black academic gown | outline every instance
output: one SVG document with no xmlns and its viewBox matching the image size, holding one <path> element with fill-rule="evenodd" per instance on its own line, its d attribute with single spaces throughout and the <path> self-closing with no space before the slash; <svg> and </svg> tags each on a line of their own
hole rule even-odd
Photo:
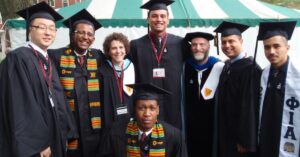
<svg viewBox="0 0 300 157">
<path fill-rule="evenodd" d="M 264 157 L 268 156 L 273 157 L 278 157 L 279 153 L 280 140 L 282 121 L 283 110 L 284 104 L 285 88 L 284 84 L 286 79 L 288 62 L 286 64 L 277 70 L 271 67 L 268 80 L 268 86 L 265 94 L 264 103 L 262 111 L 261 123 L 259 139 L 260 139 L 259 144 L 259 157 Z M 281 88 L 277 88 L 279 84 L 281 84 Z"/>
<path fill-rule="evenodd" d="M 257 64 L 253 69 L 253 59 L 249 57 L 241 59 L 231 64 L 229 61 L 226 62 L 220 77 L 220 81 L 219 81 L 217 97 L 216 96 L 218 111 L 218 141 L 219 153 L 218 151 L 220 157 L 236 157 L 253 156 L 253 153 L 249 153 L 241 154 L 237 152 L 237 144 L 241 145 L 245 148 L 252 152 L 256 152 L 257 142 L 257 132 L 258 110 L 259 84 L 260 80 L 261 70 Z"/>
<path fill-rule="evenodd" d="M 100 141 L 101 131 L 94 131 L 91 125 L 90 113 L 90 109 L 88 103 L 88 98 L 87 77 L 87 73 L 88 75 L 86 62 L 86 59 L 82 67 L 76 58 L 75 60 L 76 67 L 74 71 L 75 81 L 74 85 L 75 93 L 75 112 L 73 112 L 76 121 L 77 129 L 79 133 L 79 150 L 75 152 L 68 152 L 68 156 L 93 157 L 97 154 L 97 148 Z M 54 61 L 56 67 L 59 72 L 60 77 L 61 75 L 60 58 L 65 52 L 66 48 L 63 48 L 55 50 L 49 50 L 49 54 L 50 58 Z M 91 51 L 97 60 L 98 67 L 103 63 L 104 57 L 103 53 L 99 50 L 91 49 Z M 74 52 L 71 53 L 75 55 Z"/>
<path fill-rule="evenodd" d="M 127 141 L 126 129 L 129 121 L 128 119 L 124 119 L 119 121 L 113 123 L 113 124 L 110 128 L 110 129 L 105 130 L 104 136 L 102 139 L 100 150 L 100 157 L 127 157 L 126 149 Z M 167 123 L 160 121 L 164 128 L 165 134 L 166 153 L 166 157 L 187 157 L 186 146 L 181 131 Z"/>
<path fill-rule="evenodd" d="M 199 155 L 206 157 L 211 157 L 212 155 L 213 128 L 214 120 L 214 99 L 206 100 L 205 101 L 202 95 L 199 96 L 199 91 L 200 93 L 198 82 L 198 71 L 186 62 L 184 71 L 185 101 L 185 119 L 186 135 L 187 145 L 189 157 L 199 157 Z M 201 86 L 201 90 L 206 81 L 213 67 L 209 67 L 204 71 L 202 73 Z"/>
<path fill-rule="evenodd" d="M 56 69 L 53 66 L 52 73 L 52 86 L 50 89 L 54 106 L 52 108 L 49 97 L 49 91 L 43 76 L 40 65 L 37 58 L 31 48 L 21 47 L 9 53 L 6 58 L 1 64 L 0 83 L 0 140 L 0 151 L 1 157 L 22 157 L 41 156 L 38 154 L 50 145 L 52 157 L 65 157 L 66 142 L 67 134 L 71 127 L 70 120 L 70 110 L 66 104 L 63 94 L 63 90 L 60 84 Z M 39 54 L 42 61 L 47 65 L 43 56 Z M 48 64 L 47 72 L 49 72 L 49 66 Z"/>
<path fill-rule="evenodd" d="M 102 65 L 99 70 L 100 74 L 100 84 L 102 85 L 101 92 L 101 103 L 105 112 L 103 114 L 103 125 L 106 127 L 110 125 L 115 121 L 126 118 L 130 117 L 130 114 L 132 110 L 132 97 L 123 92 L 123 99 L 124 97 L 123 103 L 121 103 L 119 95 L 118 87 L 114 72 L 112 68 L 108 63 L 109 62 L 104 62 L 106 63 Z M 121 104 L 128 107 L 127 108 L 128 114 L 122 114 L 118 115 L 117 110 L 117 109 Z"/>
<path fill-rule="evenodd" d="M 154 79 L 153 76 L 153 68 L 157 68 L 158 64 L 152 48 L 150 40 L 148 34 L 138 39 L 131 41 L 130 56 L 133 63 L 134 63 L 135 69 L 136 82 L 139 83 L 140 82 L 147 83 L 151 82 L 156 85 L 171 92 L 173 95 L 164 95 L 162 100 L 160 98 L 160 113 L 159 118 L 169 123 L 178 128 L 181 128 L 181 111 L 180 107 L 181 99 L 181 81 L 180 83 L 183 62 L 182 47 L 181 42 L 182 38 L 168 33 L 168 38 L 166 44 L 166 51 L 162 56 L 160 67 L 165 68 L 165 73 L 166 77 L 162 79 L 158 78 Z"/>
</svg>

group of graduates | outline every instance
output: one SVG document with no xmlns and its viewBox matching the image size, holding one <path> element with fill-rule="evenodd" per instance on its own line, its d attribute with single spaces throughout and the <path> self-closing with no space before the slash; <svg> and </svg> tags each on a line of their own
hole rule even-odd
<svg viewBox="0 0 300 157">
<path fill-rule="evenodd" d="M 113 33 L 104 38 L 103 51 L 90 48 L 95 39 L 95 31 L 102 26 L 85 8 L 62 22 L 69 29 L 70 45 L 57 49 L 48 49 L 55 39 L 56 31 L 55 22 L 64 18 L 43 1 L 16 13 L 26 20 L 26 36 L 28 41 L 25 45 L 10 52 L 0 65 L 0 155 L 6 157 L 155 157 L 299 157 L 300 143 L 300 111 L 299 107 L 300 89 L 297 84 L 300 80 L 300 64 L 288 56 L 289 47 L 288 42 L 292 35 L 296 22 L 260 22 L 256 45 L 259 40 L 263 41 L 265 55 L 270 63 L 263 71 L 255 61 L 256 51 L 253 59 L 244 51 L 242 33 L 250 27 L 242 24 L 223 21 L 214 31 L 221 34 L 220 41 L 222 52 L 229 58 L 224 62 L 209 55 L 210 41 L 216 39 L 212 34 L 204 32 L 190 32 L 183 38 L 166 32 L 169 21 L 168 5 L 174 2 L 170 0 L 151 0 L 140 7 L 148 10 L 147 22 L 150 28 L 148 34 L 129 42 L 125 34 Z"/>
</svg>

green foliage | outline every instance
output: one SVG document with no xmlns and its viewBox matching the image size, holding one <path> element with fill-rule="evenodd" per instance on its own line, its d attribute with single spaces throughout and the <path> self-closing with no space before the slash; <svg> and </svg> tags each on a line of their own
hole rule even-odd
<svg viewBox="0 0 300 157">
<path fill-rule="evenodd" d="M 2 15 L 3 21 L 3 22 L 7 19 L 17 17 L 17 15 L 15 13 L 19 10 L 29 6 L 35 3 L 37 1 L 35 0 L 0 0 L 0 11 Z"/>
<path fill-rule="evenodd" d="M 259 0 L 261 1 L 277 5 L 285 7 L 300 9 L 300 0 Z"/>
</svg>

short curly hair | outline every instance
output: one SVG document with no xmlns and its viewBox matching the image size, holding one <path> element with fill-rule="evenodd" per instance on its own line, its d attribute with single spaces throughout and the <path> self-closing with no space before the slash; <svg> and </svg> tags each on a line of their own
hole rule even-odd
<svg viewBox="0 0 300 157">
<path fill-rule="evenodd" d="M 111 42 L 115 40 L 118 41 L 120 41 L 124 45 L 126 53 L 127 55 L 129 52 L 129 42 L 128 37 L 121 33 L 117 33 L 115 32 L 111 34 L 106 37 L 103 44 L 104 53 L 109 59 L 109 51 L 111 47 Z"/>
</svg>

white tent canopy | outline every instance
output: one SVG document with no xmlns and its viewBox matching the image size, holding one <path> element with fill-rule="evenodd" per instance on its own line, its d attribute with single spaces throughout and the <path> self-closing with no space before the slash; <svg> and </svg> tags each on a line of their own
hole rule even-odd
<svg viewBox="0 0 300 157">
<path fill-rule="evenodd" d="M 253 26 L 243 34 L 244 40 L 244 50 L 248 55 L 253 55 L 256 37 L 258 28 L 257 24 L 262 21 L 300 20 L 300 12 L 297 10 L 290 9 L 269 4 L 254 0 L 176 0 L 169 8 L 171 22 L 167 32 L 184 37 L 187 32 L 202 31 L 212 33 L 216 26 L 224 20 L 242 23 Z M 120 0 L 86 0 L 86 1 L 60 9 L 58 12 L 67 18 L 84 8 L 86 8 L 104 27 L 96 31 L 96 39 L 92 47 L 98 48 L 102 49 L 102 44 L 105 37 L 113 32 L 121 32 L 128 36 L 130 40 L 140 37 L 147 33 L 147 25 L 146 20 L 147 12 L 138 8 L 143 4 L 149 0 L 130 0 L 130 6 L 128 1 Z M 6 27 L 10 36 L 11 46 L 15 48 L 23 45 L 25 41 L 25 22 L 22 20 L 18 20 L 14 19 L 7 22 Z M 59 23 L 58 24 L 58 30 L 56 39 L 51 48 L 56 48 L 65 46 L 69 43 L 68 30 Z M 291 46 L 290 56 L 299 58 L 300 54 L 296 51 L 300 51 L 300 47 L 297 43 L 300 39 L 300 32 L 299 27 L 297 27 L 290 42 Z M 263 48 L 260 42 L 259 44 L 257 61 L 264 67 L 267 63 L 267 62 L 263 54 Z M 216 48 L 211 45 L 211 55 L 216 55 Z M 224 54 L 219 57 L 224 59 Z"/>
</svg>

